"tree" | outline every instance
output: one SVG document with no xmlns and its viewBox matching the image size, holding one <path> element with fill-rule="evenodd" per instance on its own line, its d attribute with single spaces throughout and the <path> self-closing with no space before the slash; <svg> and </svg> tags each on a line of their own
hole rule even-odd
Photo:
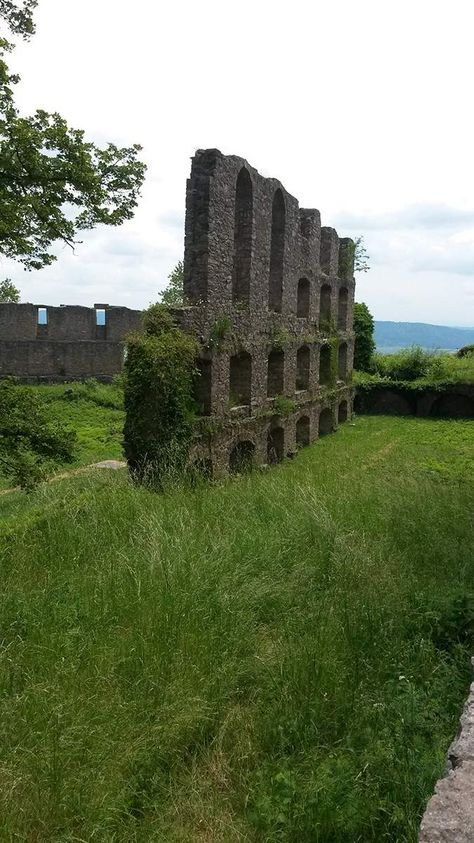
<svg viewBox="0 0 474 843">
<path fill-rule="evenodd" d="M 361 371 L 368 371 L 372 356 L 375 350 L 374 331 L 374 322 L 373 317 L 365 303 L 354 303 L 354 328 L 355 336 L 354 359 L 354 369 Z"/>
<path fill-rule="evenodd" d="M 182 306 L 184 302 L 184 266 L 183 261 L 179 261 L 168 276 L 168 284 L 161 294 L 161 303 L 170 306 Z"/>
<path fill-rule="evenodd" d="M 367 272 L 370 268 L 369 262 L 370 258 L 366 250 L 363 236 L 361 235 L 354 239 L 354 272 Z"/>
<path fill-rule="evenodd" d="M 37 484 L 50 464 L 69 462 L 73 460 L 75 433 L 66 429 L 58 423 L 49 422 L 44 405 L 38 396 L 31 388 L 17 385 L 12 379 L 0 380 L 0 473 L 24 489 L 29 490 Z"/>
<path fill-rule="evenodd" d="M 0 303 L 12 302 L 17 303 L 20 301 L 20 292 L 18 288 L 14 285 L 10 278 L 6 278 L 0 282 Z"/>
<path fill-rule="evenodd" d="M 4 56 L 13 46 L 4 38 L 0 38 L 0 253 L 21 262 L 28 269 L 40 269 L 57 259 L 50 249 L 55 241 L 61 241 L 74 249 L 79 231 L 90 229 L 98 224 L 119 225 L 133 216 L 146 168 L 138 159 L 139 145 L 121 148 L 110 142 L 103 149 L 84 139 L 84 132 L 70 127 L 58 113 L 49 113 L 40 109 L 31 117 L 21 117 L 14 103 L 13 89 L 19 78 L 10 72 Z M 26 0 L 21 7 L 10 0 L 0 0 L 0 15 L 14 33 L 27 39 L 35 32 L 32 14 L 37 4 L 36 0 Z"/>
</svg>

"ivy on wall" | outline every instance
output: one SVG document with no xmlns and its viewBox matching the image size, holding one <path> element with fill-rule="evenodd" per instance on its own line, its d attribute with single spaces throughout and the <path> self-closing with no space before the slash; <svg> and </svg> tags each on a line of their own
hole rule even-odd
<svg viewBox="0 0 474 843">
<path fill-rule="evenodd" d="M 177 475 L 183 472 L 188 456 L 193 430 L 194 413 L 193 384 L 197 374 L 195 364 L 199 346 L 192 337 L 179 329 L 165 305 L 152 305 L 143 315 L 143 334 L 131 334 L 127 339 L 127 356 L 124 369 L 124 399 L 126 415 L 124 430 L 124 451 L 131 471 L 136 480 L 160 487 L 166 477 Z"/>
</svg>

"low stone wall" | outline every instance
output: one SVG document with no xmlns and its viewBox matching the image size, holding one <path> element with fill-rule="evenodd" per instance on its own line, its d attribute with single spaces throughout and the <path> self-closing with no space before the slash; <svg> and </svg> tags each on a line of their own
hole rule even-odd
<svg viewBox="0 0 474 843">
<path fill-rule="evenodd" d="M 420 843 L 472 843 L 474 839 L 474 684 L 473 682 L 460 723 L 460 729 L 457 737 L 449 749 L 446 776 L 438 781 L 434 794 L 429 802 L 422 820 L 419 838 Z"/>
<path fill-rule="evenodd" d="M 426 388 L 414 389 L 402 384 L 387 385 L 383 384 L 369 384 L 357 387 L 354 405 L 354 412 L 362 414 L 410 415 L 424 417 L 453 418 L 474 418 L 474 384 L 460 384 L 442 385 L 438 389 Z"/>
</svg>

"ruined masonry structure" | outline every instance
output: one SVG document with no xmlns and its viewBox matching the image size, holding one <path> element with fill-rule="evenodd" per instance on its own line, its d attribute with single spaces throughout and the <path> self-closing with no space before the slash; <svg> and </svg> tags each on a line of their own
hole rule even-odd
<svg viewBox="0 0 474 843">
<path fill-rule="evenodd" d="M 181 327 L 198 338 L 202 350 L 198 364 L 200 372 L 196 397 L 201 416 L 192 455 L 204 471 L 215 474 L 239 470 L 247 463 L 275 463 L 330 431 L 349 418 L 352 410 L 353 320 L 354 281 L 353 272 L 353 241 L 339 238 L 334 228 L 321 227 L 319 210 L 299 208 L 298 203 L 276 179 L 264 178 L 244 160 L 213 149 L 197 151 L 192 161 L 191 176 L 187 184 L 184 293 L 187 306 L 176 311 Z"/>
<path fill-rule="evenodd" d="M 2 303 L 0 307 L 0 377 L 11 375 L 26 383 L 54 382 L 93 377 L 105 381 L 110 380 L 122 370 L 124 337 L 132 330 L 141 327 L 140 312 L 123 307 L 112 307 L 107 304 L 97 304 L 92 308 L 77 306 L 50 307 L 45 305 Z"/>
</svg>

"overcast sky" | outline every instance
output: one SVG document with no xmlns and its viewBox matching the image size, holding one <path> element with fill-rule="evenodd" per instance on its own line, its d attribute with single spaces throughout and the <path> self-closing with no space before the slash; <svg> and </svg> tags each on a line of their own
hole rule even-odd
<svg viewBox="0 0 474 843">
<path fill-rule="evenodd" d="M 39 107 L 59 113 L 97 142 L 141 143 L 148 172 L 136 218 L 118 229 L 101 228 L 86 234 L 74 254 L 62 247 L 53 267 L 29 273 L 3 260 L 1 276 L 10 275 L 22 290 L 22 299 L 44 304 L 105 302 L 139 308 L 156 299 L 171 269 L 183 253 L 185 183 L 195 148 L 214 147 L 245 158 L 264 175 L 278 177 L 303 207 L 319 207 L 323 224 L 335 226 L 341 236 L 364 235 L 372 270 L 357 276 L 357 299 L 366 301 L 376 318 L 474 326 L 474 53 L 473 49 L 474 3 L 468 0 L 399 0 L 291 0 L 217 0 L 40 0 L 36 14 L 37 32 L 31 42 L 18 46 L 10 62 L 23 78 L 16 91 L 19 108 L 28 113 Z"/>
</svg>

